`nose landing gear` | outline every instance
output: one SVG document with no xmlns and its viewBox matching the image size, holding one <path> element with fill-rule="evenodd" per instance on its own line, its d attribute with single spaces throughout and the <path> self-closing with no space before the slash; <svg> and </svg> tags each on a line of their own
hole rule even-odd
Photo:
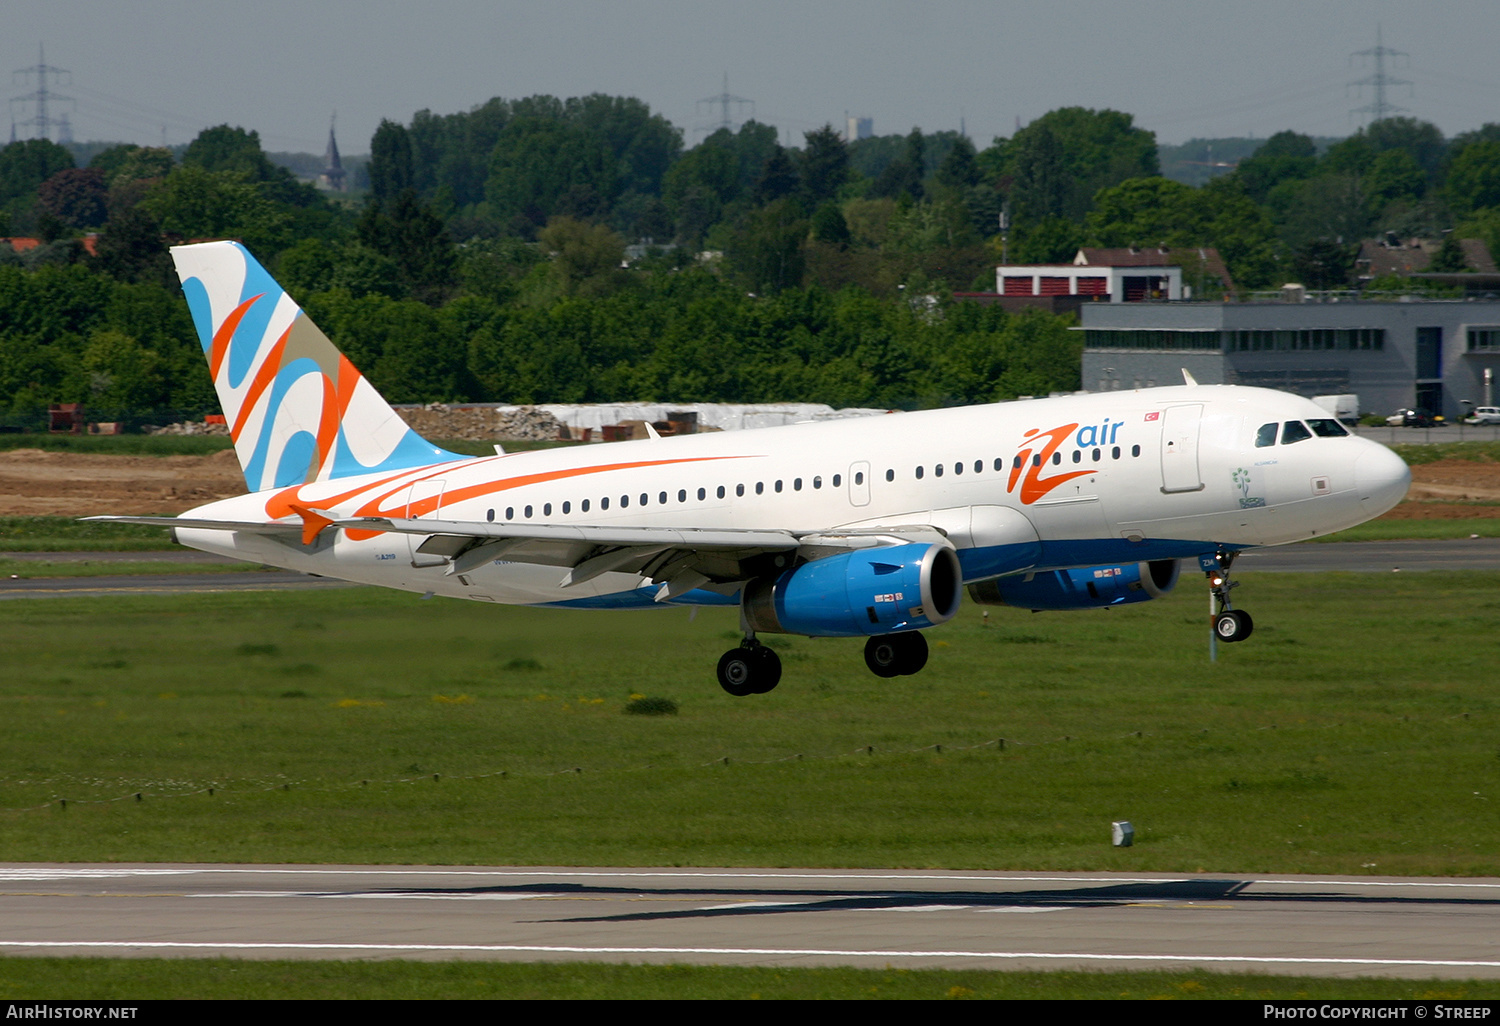
<svg viewBox="0 0 1500 1026">
<path fill-rule="evenodd" d="M 1212 613 L 1212 629 L 1216 638 L 1226 643 L 1243 641 L 1252 633 L 1254 625 L 1252 617 L 1246 611 L 1233 609 L 1229 592 L 1240 583 L 1230 579 L 1230 571 L 1236 552 L 1221 550 L 1213 556 L 1202 557 L 1199 564 L 1204 567 L 1210 588 Z"/>
</svg>

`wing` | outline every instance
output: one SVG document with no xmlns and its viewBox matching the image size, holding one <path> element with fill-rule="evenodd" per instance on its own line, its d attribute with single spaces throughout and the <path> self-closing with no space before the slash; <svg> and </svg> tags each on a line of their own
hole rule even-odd
<svg viewBox="0 0 1500 1026">
<path fill-rule="evenodd" d="M 648 577 L 663 587 L 656 598 L 661 602 L 698 587 L 742 581 L 772 569 L 778 556 L 789 565 L 788 553 L 797 550 L 801 543 L 793 532 L 726 529 L 498 524 L 479 522 L 369 517 L 333 520 L 332 526 L 345 529 L 429 535 L 416 551 L 449 559 L 448 574 L 464 575 L 492 562 L 521 562 L 565 568 L 561 587 L 576 586 L 610 571 Z"/>
</svg>

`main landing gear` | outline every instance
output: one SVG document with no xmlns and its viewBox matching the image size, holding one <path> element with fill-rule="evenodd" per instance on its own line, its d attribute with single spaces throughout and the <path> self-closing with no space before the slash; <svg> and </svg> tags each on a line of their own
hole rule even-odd
<svg viewBox="0 0 1500 1026">
<path fill-rule="evenodd" d="M 867 642 L 864 655 L 867 666 L 876 675 L 885 678 L 915 674 L 924 667 L 928 659 L 929 649 L 925 637 L 919 632 L 911 631 L 887 635 L 870 637 Z"/>
<path fill-rule="evenodd" d="M 776 687 L 780 680 L 782 669 L 780 659 L 773 650 L 765 646 L 752 636 L 748 636 L 740 646 L 725 653 L 718 662 L 717 674 L 720 685 L 729 694 L 738 697 L 768 693 Z"/>
<path fill-rule="evenodd" d="M 1243 641 L 1251 635 L 1254 625 L 1252 617 L 1245 610 L 1233 610 L 1229 592 L 1240 583 L 1230 580 L 1230 569 L 1236 554 L 1231 551 L 1220 551 L 1213 559 L 1204 561 L 1210 568 L 1206 570 L 1212 598 L 1212 629 L 1216 638 L 1226 643 Z"/>
</svg>

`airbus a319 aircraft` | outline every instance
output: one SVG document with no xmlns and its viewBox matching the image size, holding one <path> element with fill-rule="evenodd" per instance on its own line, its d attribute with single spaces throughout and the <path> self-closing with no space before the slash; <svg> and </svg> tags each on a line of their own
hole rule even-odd
<svg viewBox="0 0 1500 1026">
<path fill-rule="evenodd" d="M 1355 436 L 1307 399 L 1258 388 L 1189 384 L 745 431 L 660 438 L 471 458 L 445 451 L 414 433 L 239 243 L 215 242 L 174 248 L 172 253 L 250 491 L 174 517 L 94 518 L 173 526 L 177 541 L 196 549 L 334 578 L 460 599 L 581 609 L 636 609 L 686 604 L 738 606 L 745 640 L 718 661 L 718 682 L 734 696 L 769 692 L 781 678 L 779 658 L 756 637 L 777 632 L 826 637 L 864 637 L 867 667 L 884 678 L 918 672 L 928 660 L 924 631 L 954 617 L 966 586 L 972 602 L 1040 610 L 1088 609 L 1156 599 L 1175 587 L 1183 560 L 1206 573 L 1214 599 L 1213 632 L 1226 643 L 1245 639 L 1254 624 L 1230 599 L 1230 568 L 1239 550 L 1326 535 L 1376 517 L 1402 500 L 1411 479 L 1407 466 L 1386 447 Z"/>
</svg>

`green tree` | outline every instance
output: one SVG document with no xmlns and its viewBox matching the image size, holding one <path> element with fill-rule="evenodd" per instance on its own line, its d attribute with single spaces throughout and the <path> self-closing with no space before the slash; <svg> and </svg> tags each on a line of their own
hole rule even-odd
<svg viewBox="0 0 1500 1026">
<path fill-rule="evenodd" d="M 1428 178 L 1411 153 L 1404 149 L 1391 149 L 1379 153 L 1372 162 L 1364 178 L 1363 187 L 1372 213 L 1378 213 L 1394 202 L 1414 202 L 1421 199 L 1427 190 Z"/>
<path fill-rule="evenodd" d="M 981 171 L 977 162 L 977 153 L 972 143 L 965 137 L 959 137 L 955 142 L 935 174 L 936 181 L 944 187 L 955 190 L 961 190 L 978 184 L 981 178 Z"/>
<path fill-rule="evenodd" d="M 517 116 L 502 130 L 492 153 L 486 195 L 493 217 L 516 233 L 530 236 L 560 207 L 565 196 L 574 211 L 589 206 L 596 210 L 607 210 L 618 194 L 618 164 L 600 138 L 564 121 L 551 117 Z"/>
<path fill-rule="evenodd" d="M 175 291 L 177 285 L 168 250 L 163 241 L 160 222 L 148 209 L 132 206 L 112 214 L 104 226 L 96 243 L 96 268 L 122 282 L 137 282 L 150 283 Z"/>
<path fill-rule="evenodd" d="M 1466 213 L 1487 208 L 1500 207 L 1500 139 L 1479 141 L 1466 145 L 1449 169 L 1446 192 L 1450 203 L 1456 211 Z"/>
<path fill-rule="evenodd" d="M 59 172 L 74 167 L 73 157 L 65 148 L 43 139 L 14 142 L 0 149 L 0 209 L 9 213 L 14 220 L 28 213 L 34 204 L 36 191 L 41 184 Z"/>
<path fill-rule="evenodd" d="M 1006 148 L 1007 172 L 1015 181 L 1015 212 L 1019 220 L 1035 220 L 1054 214 L 1081 221 L 1098 191 L 1131 179 L 1152 177 L 1160 174 L 1154 133 L 1133 126 L 1133 116 L 1115 111 L 1071 107 L 1052 110 L 1016 133 Z"/>
<path fill-rule="evenodd" d="M 750 290 L 757 292 L 774 292 L 800 285 L 805 265 L 803 248 L 808 232 L 808 224 L 795 200 L 781 199 L 749 213 L 731 235 L 725 254 Z"/>
<path fill-rule="evenodd" d="M 1248 196 L 1258 203 L 1265 203 L 1272 189 L 1283 182 L 1306 179 L 1313 174 L 1317 165 L 1316 146 L 1310 137 L 1291 131 L 1284 131 L 1275 134 L 1257 149 L 1251 157 L 1240 162 L 1233 173 Z"/>
<path fill-rule="evenodd" d="M 209 171 L 197 165 L 184 164 L 177 167 L 140 205 L 157 220 L 164 232 L 189 239 L 236 238 L 267 259 L 290 242 L 292 218 L 286 210 L 271 200 L 241 171 Z"/>
<path fill-rule="evenodd" d="M 414 188 L 412 143 L 407 130 L 397 123 L 383 118 L 371 140 L 371 152 L 368 168 L 370 178 L 372 199 L 381 203 L 392 201 L 405 190 Z"/>
<path fill-rule="evenodd" d="M 312 187 L 298 182 L 288 169 L 272 163 L 261 149 L 258 133 L 225 124 L 205 129 L 184 149 L 182 164 L 212 172 L 232 172 L 241 175 L 245 180 L 262 186 L 264 194 L 274 202 L 300 207 L 322 206 L 323 199 Z"/>
<path fill-rule="evenodd" d="M 831 126 L 826 124 L 821 128 L 804 133 L 804 147 L 801 152 L 797 167 L 805 201 L 810 209 L 815 209 L 836 197 L 840 188 L 848 181 L 851 173 L 848 149 L 843 139 Z"/>
<path fill-rule="evenodd" d="M 69 168 L 57 173 L 38 186 L 37 197 L 40 206 L 69 228 L 95 227 L 103 223 L 106 217 L 106 192 L 103 172 L 96 169 Z"/>
<path fill-rule="evenodd" d="M 1291 271 L 1296 281 L 1312 289 L 1338 289 L 1347 287 L 1354 271 L 1354 263 L 1357 247 L 1350 245 L 1342 245 L 1326 238 L 1309 240 L 1296 250 L 1291 259 Z"/>
<path fill-rule="evenodd" d="M 1471 271 L 1457 237 L 1451 233 L 1445 237 L 1441 246 L 1429 265 L 1428 270 L 1435 273 L 1463 273 Z"/>
<path fill-rule="evenodd" d="M 796 169 L 786 150 L 777 144 L 767 159 L 755 184 L 754 195 L 755 202 L 762 204 L 788 197 L 798 192 L 800 183 Z"/>
<path fill-rule="evenodd" d="M 456 262 L 453 243 L 441 221 L 416 196 L 414 190 L 407 188 L 388 204 L 372 200 L 361 217 L 357 231 L 360 243 L 395 263 L 398 281 L 407 295 L 430 305 L 439 305 L 453 291 Z"/>
<path fill-rule="evenodd" d="M 553 217 L 537 236 L 543 251 L 552 256 L 552 265 L 566 295 L 599 295 L 618 287 L 622 280 L 621 265 L 625 248 L 624 239 L 604 225 L 590 224 L 567 217 Z"/>
</svg>

